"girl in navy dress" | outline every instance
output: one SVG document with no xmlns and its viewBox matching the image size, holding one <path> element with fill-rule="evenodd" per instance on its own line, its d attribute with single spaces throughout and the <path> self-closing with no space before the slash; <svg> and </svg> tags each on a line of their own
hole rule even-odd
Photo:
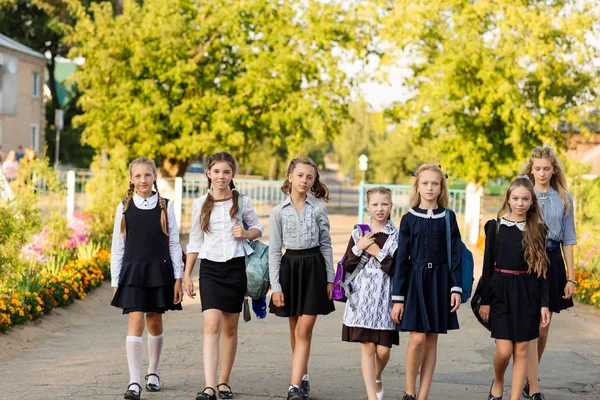
<svg viewBox="0 0 600 400">
<path fill-rule="evenodd" d="M 550 319 L 553 314 L 574 306 L 572 298 L 575 290 L 575 280 L 573 246 L 577 243 L 575 230 L 573 200 L 569 193 L 563 169 L 552 148 L 548 146 L 538 146 L 531 151 L 530 158 L 523 172 L 534 184 L 536 196 L 549 232 L 546 250 L 549 261 L 548 274 Z M 537 375 L 537 365 L 541 359 L 548 339 L 550 324 L 540 329 L 540 337 L 530 343 L 529 358 L 529 376 L 523 391 L 523 396 L 528 397 L 530 393 L 538 392 Z M 565 269 L 565 261 L 568 272 L 568 277 Z"/>
<path fill-rule="evenodd" d="M 382 373 L 389 360 L 392 345 L 399 345 L 399 334 L 391 317 L 391 275 L 393 268 L 394 258 L 398 243 L 398 230 L 390 219 L 392 207 L 392 194 L 390 189 L 383 187 L 368 189 L 366 195 L 367 209 L 371 217 L 370 225 L 371 231 L 362 237 L 360 227 L 355 228 L 350 238 L 344 258 L 343 269 L 351 274 L 362 260 L 364 266 L 352 282 L 353 291 L 351 297 L 351 303 L 346 304 L 343 322 L 342 341 L 361 343 L 361 362 L 363 377 L 369 400 L 382 400 L 384 395 L 382 380 Z M 371 255 L 367 261 L 362 258 Z"/>
<path fill-rule="evenodd" d="M 329 192 L 326 186 L 320 182 L 317 166 L 310 158 L 295 158 L 289 163 L 287 179 L 281 190 L 289 196 L 271 211 L 270 220 L 269 266 L 272 291 L 270 306 L 270 312 L 289 319 L 290 337 L 292 352 L 291 384 L 288 389 L 287 400 L 308 399 L 310 390 L 309 377 L 307 370 L 313 330 L 318 315 L 326 315 L 335 310 L 331 300 L 334 279 L 333 258 L 330 233 L 330 226 L 325 203 L 329 198 Z M 286 250 L 282 257 L 282 246 Z"/>
<path fill-rule="evenodd" d="M 502 399 L 505 373 L 511 358 L 513 359 L 511 400 L 519 400 L 528 370 L 527 359 L 529 343 L 539 337 L 540 326 L 545 327 L 549 322 L 547 268 L 548 264 L 545 249 L 547 228 L 543 222 L 532 184 L 527 176 L 519 176 L 510 184 L 504 204 L 498 215 L 499 220 L 490 220 L 485 224 L 486 238 L 482 281 L 480 314 L 483 320 L 491 324 L 491 336 L 496 339 L 496 352 L 493 360 L 495 373 L 488 399 L 493 400 Z M 543 394 L 537 392 L 530 397 L 535 400 L 544 400 Z"/>
<path fill-rule="evenodd" d="M 438 334 L 459 328 L 456 312 L 461 305 L 461 239 L 455 213 L 447 208 L 449 200 L 445 176 L 440 167 L 434 164 L 424 164 L 418 168 L 414 174 L 416 178 L 411 199 L 411 209 L 402 218 L 399 230 L 398 246 L 392 286 L 392 318 L 397 324 L 397 330 L 410 332 L 406 358 L 406 390 L 402 400 L 416 400 L 416 379 L 420 369 L 420 385 L 418 399 L 423 400 L 428 397 L 436 362 Z M 451 266 L 448 265 L 445 214 L 450 212 L 451 252 Z"/>
<path fill-rule="evenodd" d="M 233 180 L 236 170 L 236 162 L 233 156 L 226 152 L 220 152 L 209 156 L 207 172 L 209 193 L 193 201 L 192 208 L 192 225 L 189 240 L 184 278 L 185 289 L 188 296 L 194 298 L 196 294 L 193 286 L 192 274 L 196 260 L 200 259 L 199 285 L 203 317 L 203 353 L 205 388 L 197 394 L 196 400 L 216 400 L 217 396 L 222 399 L 228 399 L 234 397 L 229 382 L 236 355 L 238 340 L 238 323 L 247 287 L 245 256 L 253 251 L 247 240 L 255 240 L 262 235 L 263 227 L 260 223 L 248 197 L 240 195 L 235 189 Z M 238 219 L 239 207 L 243 204 L 242 218 L 248 228 L 244 229 L 243 224 Z M 217 377 L 220 349 L 221 351 L 221 366 L 218 382 Z"/>
<path fill-rule="evenodd" d="M 126 351 L 130 376 L 130 381 L 124 399 L 139 399 L 141 394 L 140 375 L 142 356 L 142 336 L 145 324 L 148 329 L 148 345 L 149 363 L 146 387 L 147 391 L 160 391 L 159 364 L 164 339 L 162 314 L 169 310 L 181 310 L 183 265 L 181 248 L 179 242 L 179 234 L 172 203 L 161 197 L 156 184 L 157 174 L 155 162 L 142 156 L 129 164 L 130 187 L 126 198 L 117 208 L 113 233 L 111 253 L 111 271 L 114 294 L 111 305 L 123 309 L 123 314 L 128 314 L 128 332 L 126 340 Z"/>
</svg>

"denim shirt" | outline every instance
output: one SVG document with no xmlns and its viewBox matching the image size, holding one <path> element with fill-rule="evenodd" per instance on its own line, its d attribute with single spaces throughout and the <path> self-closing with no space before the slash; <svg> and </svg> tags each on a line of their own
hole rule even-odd
<svg viewBox="0 0 600 400">
<path fill-rule="evenodd" d="M 541 192 L 535 190 L 539 205 L 542 209 L 545 221 L 549 229 L 549 239 L 560 242 L 564 245 L 574 245 L 577 243 L 575 229 L 573 200 L 569 194 L 566 195 L 570 205 L 569 214 L 565 215 L 565 205 L 558 191 L 552 188 L 547 192 Z"/>
<path fill-rule="evenodd" d="M 269 265 L 271 286 L 274 293 L 282 290 L 280 283 L 280 271 L 282 252 L 282 247 L 291 250 L 301 250 L 319 247 L 324 258 L 326 266 L 327 282 L 334 283 L 333 256 L 330 232 L 330 225 L 324 201 L 313 197 L 307 197 L 299 215 L 289 195 L 283 202 L 278 205 L 271 211 L 270 218 L 269 251 Z"/>
</svg>

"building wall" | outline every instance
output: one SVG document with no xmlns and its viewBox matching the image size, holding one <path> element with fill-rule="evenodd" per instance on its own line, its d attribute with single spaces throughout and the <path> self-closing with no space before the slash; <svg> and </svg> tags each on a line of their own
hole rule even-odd
<svg viewBox="0 0 600 400">
<path fill-rule="evenodd" d="M 0 54 L 17 57 L 17 63 L 16 104 L 16 114 L 8 114 L 0 112 L 0 123 L 2 152 L 6 155 L 11 150 L 16 150 L 20 144 L 25 148 L 35 146 L 39 156 L 43 155 L 45 142 L 45 108 L 43 98 L 43 87 L 45 80 L 45 72 L 46 60 L 20 53 L 0 46 Z M 2 88 L 5 105 L 15 98 L 15 87 L 11 85 Z M 34 72 L 39 74 L 39 80 L 37 96 L 34 96 Z M 38 134 L 37 143 L 32 142 L 32 127 L 37 127 Z"/>
</svg>

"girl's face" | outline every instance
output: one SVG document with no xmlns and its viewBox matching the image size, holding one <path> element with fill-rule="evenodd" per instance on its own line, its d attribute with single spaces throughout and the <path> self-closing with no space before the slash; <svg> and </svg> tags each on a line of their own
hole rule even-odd
<svg viewBox="0 0 600 400">
<path fill-rule="evenodd" d="M 379 222 L 386 223 L 391 213 L 392 205 L 391 197 L 387 194 L 379 193 L 375 193 L 371 195 L 367 205 L 367 209 L 373 220 Z"/>
<path fill-rule="evenodd" d="M 420 195 L 422 200 L 426 200 L 432 202 L 436 202 L 441 192 L 441 176 L 437 171 L 426 170 L 421 172 L 418 179 L 419 179 L 417 190 Z"/>
<path fill-rule="evenodd" d="M 511 212 L 514 216 L 521 217 L 525 218 L 528 211 L 533 203 L 533 196 L 531 192 L 528 188 L 524 187 L 517 187 L 513 189 L 509 196 L 508 202 Z"/>
<path fill-rule="evenodd" d="M 301 194 L 307 194 L 312 187 L 315 181 L 316 175 L 316 171 L 311 165 L 307 164 L 299 163 L 295 167 L 291 174 L 288 177 L 292 187 L 292 190 Z"/>
<path fill-rule="evenodd" d="M 549 183 L 554 171 L 554 169 L 551 160 L 548 158 L 532 158 L 532 164 L 531 171 L 534 178 L 535 183 L 545 185 Z"/>
<path fill-rule="evenodd" d="M 152 193 L 153 184 L 156 179 L 153 169 L 147 164 L 137 164 L 132 167 L 130 175 L 130 181 L 134 186 L 137 193 L 142 196 L 146 195 L 147 196 Z"/>
<path fill-rule="evenodd" d="M 208 170 L 207 174 L 211 181 L 211 185 L 215 187 L 220 190 L 225 190 L 229 189 L 229 185 L 235 174 L 233 171 L 233 169 L 228 162 L 222 161 L 216 163 Z"/>
</svg>

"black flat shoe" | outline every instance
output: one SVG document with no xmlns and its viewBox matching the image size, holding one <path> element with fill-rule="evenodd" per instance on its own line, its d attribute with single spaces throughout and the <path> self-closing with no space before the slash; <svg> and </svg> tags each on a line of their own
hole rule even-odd
<svg viewBox="0 0 600 400">
<path fill-rule="evenodd" d="M 522 396 L 527 399 L 531 398 L 530 397 L 529 393 L 530 391 L 530 384 L 528 378 L 526 378 L 525 384 L 523 389 L 522 392 Z"/>
<path fill-rule="evenodd" d="M 229 399 L 233 398 L 233 394 L 231 390 L 231 387 L 226 383 L 220 383 L 217 385 L 218 395 L 219 399 Z M 221 390 L 222 386 L 226 387 L 226 390 Z"/>
<path fill-rule="evenodd" d="M 148 377 L 153 376 L 157 378 L 158 382 L 158 384 L 148 383 L 146 383 L 146 390 L 148 390 L 150 392 L 157 392 L 161 390 L 160 383 L 160 377 L 156 374 L 152 373 L 145 375 L 145 379 L 147 382 L 148 378 Z"/>
<path fill-rule="evenodd" d="M 217 398 L 216 393 L 217 393 L 215 389 L 211 387 L 205 387 L 202 392 L 197 393 L 195 400 L 216 400 Z M 212 392 L 211 396 L 205 391 L 210 389 Z"/>
<path fill-rule="evenodd" d="M 287 399 L 288 400 L 303 400 L 303 398 L 298 387 L 291 387 L 288 392 Z"/>
<path fill-rule="evenodd" d="M 141 398 L 142 386 L 137 383 L 133 383 L 129 384 L 126 391 L 124 395 L 124 399 L 131 400 L 140 400 Z M 130 387 L 134 385 L 139 387 L 139 391 L 136 392 L 135 390 L 130 390 Z"/>
<path fill-rule="evenodd" d="M 545 397 L 543 393 L 539 392 L 538 393 L 534 393 L 530 398 L 532 400 L 545 400 Z"/>
<path fill-rule="evenodd" d="M 416 400 L 416 397 L 413 395 L 409 395 L 405 392 L 402 398 L 402 400 Z"/>
<path fill-rule="evenodd" d="M 494 380 L 493 380 L 491 385 L 489 394 L 488 399 L 489 400 L 502 400 L 503 396 L 503 392 L 502 395 L 500 397 L 496 397 L 492 395 L 492 389 L 494 384 Z"/>
</svg>

